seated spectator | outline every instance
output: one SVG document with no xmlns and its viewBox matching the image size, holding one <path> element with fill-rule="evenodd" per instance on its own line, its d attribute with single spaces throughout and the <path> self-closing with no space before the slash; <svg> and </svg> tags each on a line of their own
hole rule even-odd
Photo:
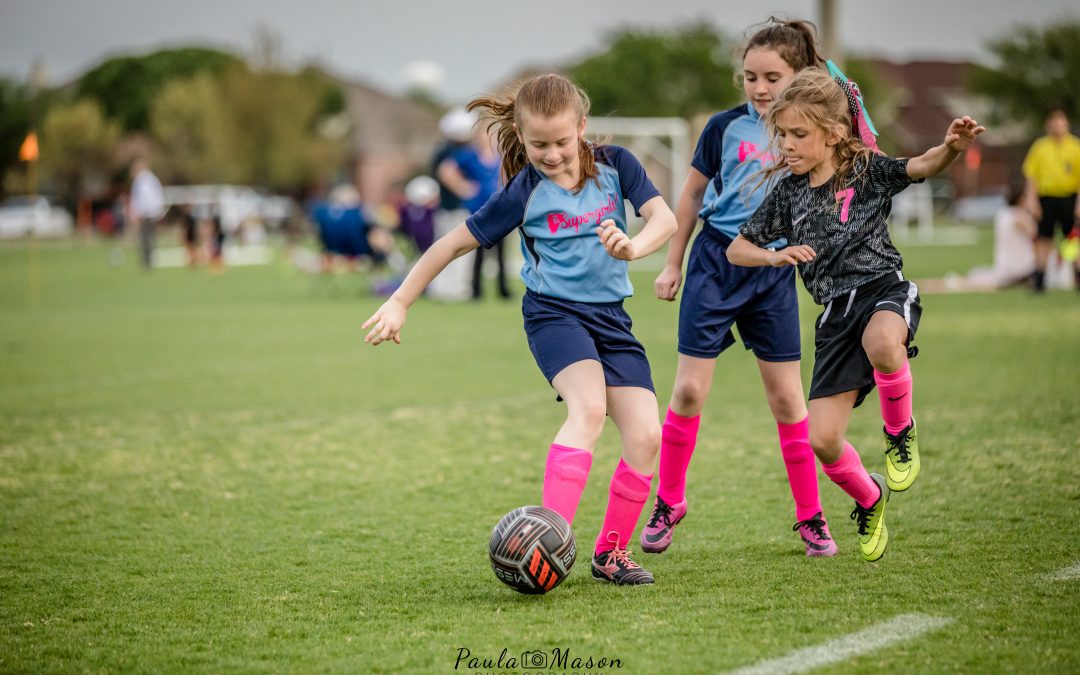
<svg viewBox="0 0 1080 675">
<path fill-rule="evenodd" d="M 1029 211 L 1021 206 L 1024 191 L 1015 188 L 1010 190 L 1006 205 L 999 209 L 994 218 L 994 253 L 993 266 L 974 268 L 967 275 L 966 284 L 974 288 L 990 290 L 1028 283 L 1035 269 L 1035 254 L 1034 241 L 1037 231 L 1035 222 Z"/>
<path fill-rule="evenodd" d="M 345 258 L 348 269 L 355 269 L 362 257 L 378 262 L 382 256 L 371 245 L 368 240 L 370 224 L 365 216 L 358 191 L 350 185 L 340 185 L 332 190 L 328 201 L 315 204 L 311 212 L 311 217 L 315 224 L 323 251 L 322 271 L 327 272 L 332 271 L 335 257 L 339 256 Z"/>
<path fill-rule="evenodd" d="M 416 176 L 405 187 L 405 200 L 399 206 L 399 225 L 401 232 L 407 236 L 414 245 L 419 254 L 425 252 L 435 240 L 435 215 L 439 205 L 439 185 L 433 178 L 426 176 Z"/>
</svg>

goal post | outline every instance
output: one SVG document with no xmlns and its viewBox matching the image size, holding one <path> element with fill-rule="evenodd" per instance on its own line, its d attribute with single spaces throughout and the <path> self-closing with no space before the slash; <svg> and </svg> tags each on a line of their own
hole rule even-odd
<svg viewBox="0 0 1080 675">
<path fill-rule="evenodd" d="M 589 117 L 587 133 L 591 138 L 605 139 L 610 138 L 610 142 L 625 147 L 645 166 L 650 178 L 674 210 L 688 171 L 690 156 L 690 125 L 686 120 L 676 117 L 650 118 L 644 117 Z"/>
</svg>

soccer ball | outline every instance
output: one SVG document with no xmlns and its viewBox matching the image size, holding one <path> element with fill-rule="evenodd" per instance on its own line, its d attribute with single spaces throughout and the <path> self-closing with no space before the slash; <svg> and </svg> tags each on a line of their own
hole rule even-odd
<svg viewBox="0 0 1080 675">
<path fill-rule="evenodd" d="M 576 544 L 570 525 L 559 513 L 541 506 L 526 506 L 515 509 L 503 517 L 495 527 L 489 542 L 489 556 L 495 576 L 516 591 L 526 594 L 543 594 L 555 588 L 569 574 L 576 560 Z"/>
</svg>

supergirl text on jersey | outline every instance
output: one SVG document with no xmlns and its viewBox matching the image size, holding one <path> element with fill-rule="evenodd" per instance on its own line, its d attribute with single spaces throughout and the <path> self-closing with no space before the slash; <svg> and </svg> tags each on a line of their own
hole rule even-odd
<svg viewBox="0 0 1080 675">
<path fill-rule="evenodd" d="M 607 145 L 593 147 L 600 182 L 589 180 L 578 193 L 565 189 L 545 177 L 530 163 L 517 174 L 477 212 L 466 220 L 467 228 L 485 248 L 489 248 L 516 228 L 520 228 L 524 261 L 521 276 L 527 288 L 539 294 L 580 302 L 616 302 L 633 294 L 625 261 L 615 259 L 607 253 L 594 229 L 603 221 L 611 218 L 624 233 L 627 229 L 624 199 L 629 199 L 636 213 L 646 202 L 660 194 L 632 154 L 620 146 Z"/>
<path fill-rule="evenodd" d="M 739 228 L 754 212 L 764 199 L 766 192 L 764 185 L 757 185 L 753 176 L 764 167 L 772 164 L 766 128 L 763 120 L 752 104 L 746 103 L 729 110 L 715 114 L 710 118 L 702 132 L 691 163 L 692 167 L 709 179 L 699 216 L 705 224 L 719 230 L 730 242 L 739 234 Z"/>
<path fill-rule="evenodd" d="M 819 187 L 810 187 L 808 174 L 785 176 L 768 195 L 760 207 L 739 231 L 749 242 L 761 247 L 781 237 L 786 237 L 790 245 L 808 245 L 817 253 L 814 261 L 798 264 L 800 274 L 808 291 L 817 303 L 823 305 L 832 299 L 879 277 L 902 269 L 902 257 L 890 240 L 886 220 L 891 210 L 891 198 L 913 182 L 907 173 L 907 159 L 895 159 L 875 154 L 861 176 L 840 190 L 831 179 Z"/>
</svg>

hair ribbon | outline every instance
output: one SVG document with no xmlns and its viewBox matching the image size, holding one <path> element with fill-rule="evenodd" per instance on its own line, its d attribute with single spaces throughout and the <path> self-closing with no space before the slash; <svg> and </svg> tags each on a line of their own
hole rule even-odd
<svg viewBox="0 0 1080 675">
<path fill-rule="evenodd" d="M 873 150 L 878 152 L 878 145 L 875 137 L 879 135 L 866 109 L 862 95 L 856 83 L 848 79 L 846 75 L 840 70 L 832 60 L 828 60 L 826 64 L 830 75 L 834 78 L 844 91 L 847 98 L 854 128 L 865 145 Z"/>
</svg>

